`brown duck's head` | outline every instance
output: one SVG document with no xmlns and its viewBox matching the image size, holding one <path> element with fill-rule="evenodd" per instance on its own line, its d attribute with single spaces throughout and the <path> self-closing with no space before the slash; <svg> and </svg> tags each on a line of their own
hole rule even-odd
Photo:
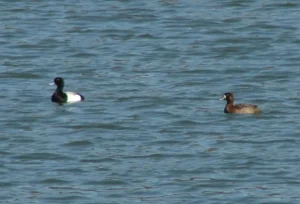
<svg viewBox="0 0 300 204">
<path fill-rule="evenodd" d="M 224 93 L 224 96 L 219 99 L 220 100 L 226 100 L 227 102 L 227 104 L 232 103 L 233 105 L 234 98 L 233 94 L 228 92 Z"/>
</svg>

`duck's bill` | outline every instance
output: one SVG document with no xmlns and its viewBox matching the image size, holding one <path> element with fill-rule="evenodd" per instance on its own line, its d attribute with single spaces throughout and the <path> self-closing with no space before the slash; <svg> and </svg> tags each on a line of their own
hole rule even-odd
<svg viewBox="0 0 300 204">
<path fill-rule="evenodd" d="M 48 84 L 52 86 L 53 84 L 54 86 L 54 82 Z"/>
<path fill-rule="evenodd" d="M 218 99 L 219 100 L 225 100 L 226 98 L 225 94 L 224 96 Z"/>
</svg>

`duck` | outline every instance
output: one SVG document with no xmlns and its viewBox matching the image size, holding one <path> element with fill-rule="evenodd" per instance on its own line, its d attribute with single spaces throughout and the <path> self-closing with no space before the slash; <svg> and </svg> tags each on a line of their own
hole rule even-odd
<svg viewBox="0 0 300 204">
<path fill-rule="evenodd" d="M 218 100 L 226 100 L 227 102 L 227 103 L 224 109 L 224 113 L 229 113 L 229 114 L 233 113 L 238 114 L 256 114 L 261 113 L 261 111 L 258 107 L 257 105 L 247 104 L 238 104 L 234 105 L 234 96 L 232 93 L 226 92 L 228 93 L 224 93 L 223 97 L 222 97 Z"/>
<path fill-rule="evenodd" d="M 72 92 L 63 92 L 64 84 L 64 79 L 60 77 L 56 77 L 54 80 L 54 83 L 50 83 L 52 84 L 50 85 L 55 84 L 57 87 L 51 98 L 51 101 L 57 103 L 61 104 L 66 103 L 73 103 L 83 101 L 85 100 L 85 97 L 82 95 L 78 93 Z"/>
</svg>

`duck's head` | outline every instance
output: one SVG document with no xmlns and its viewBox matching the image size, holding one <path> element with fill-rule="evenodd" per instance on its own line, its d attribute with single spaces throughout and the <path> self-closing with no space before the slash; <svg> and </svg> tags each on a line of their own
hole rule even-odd
<svg viewBox="0 0 300 204">
<path fill-rule="evenodd" d="M 58 86 L 56 87 L 63 88 L 64 86 L 64 82 L 63 78 L 59 77 L 57 77 L 54 79 L 54 83 Z"/>
<path fill-rule="evenodd" d="M 226 100 L 228 104 L 229 103 L 233 103 L 234 99 L 234 97 L 232 93 L 227 92 L 225 93 L 224 93 L 223 97 L 222 97 L 218 100 Z"/>
</svg>

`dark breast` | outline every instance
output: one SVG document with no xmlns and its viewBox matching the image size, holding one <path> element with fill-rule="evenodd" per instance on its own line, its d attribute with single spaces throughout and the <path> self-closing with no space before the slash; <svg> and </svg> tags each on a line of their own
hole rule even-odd
<svg viewBox="0 0 300 204">
<path fill-rule="evenodd" d="M 62 94 L 62 95 L 57 93 L 56 91 L 52 96 L 51 98 L 52 102 L 61 103 L 65 103 L 67 99 L 68 98 L 64 95 L 66 94 Z"/>
</svg>

